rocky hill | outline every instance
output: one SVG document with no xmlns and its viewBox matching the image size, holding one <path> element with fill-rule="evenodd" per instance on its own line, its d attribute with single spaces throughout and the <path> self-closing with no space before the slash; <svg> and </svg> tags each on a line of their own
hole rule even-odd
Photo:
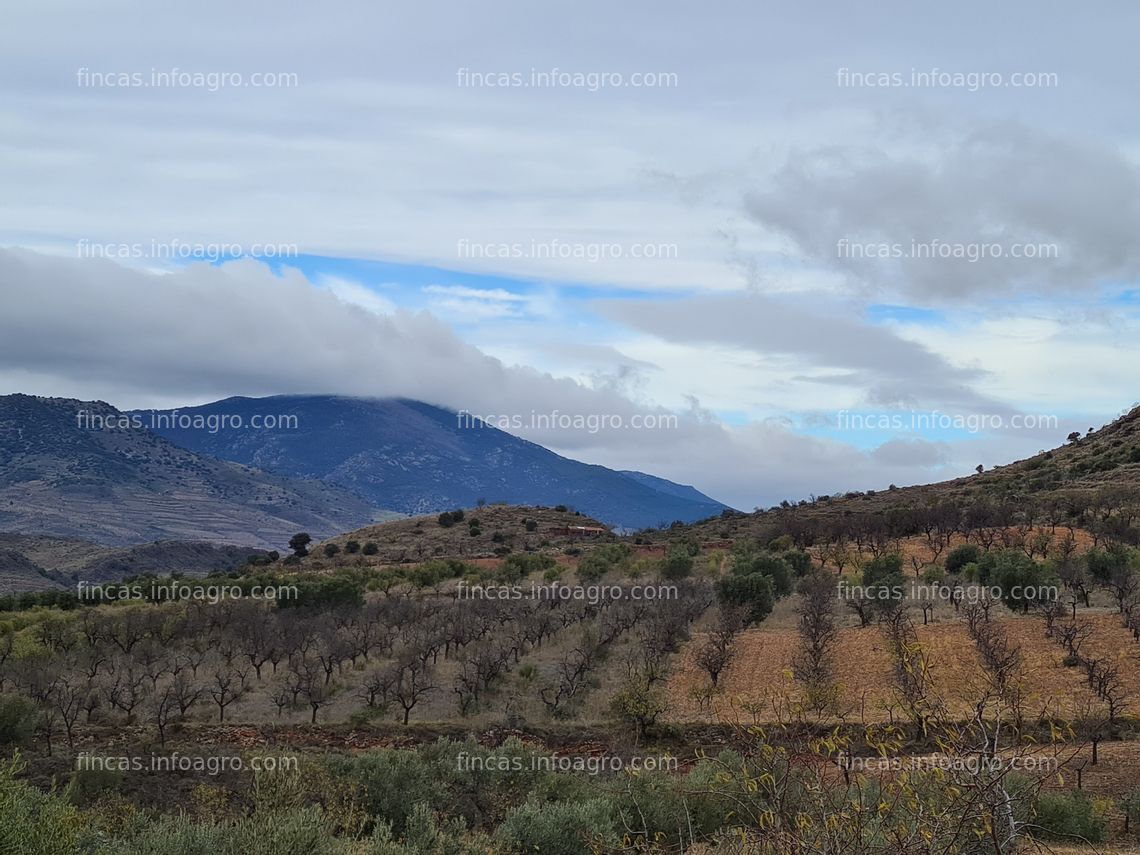
<svg viewBox="0 0 1140 855">
<path fill-rule="evenodd" d="M 353 528 L 378 518 L 372 505 L 350 492 L 331 483 L 288 478 L 196 454 L 133 424 L 127 415 L 104 403 L 12 395 L 0 397 L 0 531 L 72 537 L 120 547 L 155 540 L 209 541 L 267 548 L 282 548 L 292 534 L 303 529 L 323 536 Z"/>
</svg>

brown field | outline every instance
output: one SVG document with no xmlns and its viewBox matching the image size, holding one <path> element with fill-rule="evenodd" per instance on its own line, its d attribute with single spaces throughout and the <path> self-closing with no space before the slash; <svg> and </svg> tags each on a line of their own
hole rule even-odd
<svg viewBox="0 0 1140 855">
<path fill-rule="evenodd" d="M 788 702 L 796 700 L 797 690 L 789 669 L 799 640 L 795 629 L 775 614 L 771 622 L 745 632 L 737 639 L 737 657 L 722 676 L 720 689 L 709 708 L 704 708 L 694 693 L 710 684 L 708 676 L 691 662 L 700 634 L 683 649 L 669 689 L 674 702 L 670 715 L 674 721 L 770 721 L 786 713 Z M 1080 669 L 1063 667 L 1063 647 L 1044 636 L 1042 621 L 1036 617 L 1000 617 L 1011 641 L 1022 648 L 1025 664 L 1024 708 L 1028 716 L 1044 711 L 1070 717 L 1094 701 Z M 890 661 L 880 629 L 873 626 L 843 628 L 836 648 L 837 677 L 842 689 L 842 717 L 835 719 L 851 722 L 888 722 L 899 717 L 891 690 Z M 936 692 L 948 702 L 951 716 L 969 712 L 970 700 L 984 684 L 984 677 L 964 624 L 949 609 L 929 626 L 918 626 L 918 636 L 930 655 Z M 1131 697 L 1140 698 L 1140 647 L 1113 612 L 1093 609 L 1080 612 L 1096 629 L 1086 648 L 1091 654 L 1116 660 Z"/>
</svg>

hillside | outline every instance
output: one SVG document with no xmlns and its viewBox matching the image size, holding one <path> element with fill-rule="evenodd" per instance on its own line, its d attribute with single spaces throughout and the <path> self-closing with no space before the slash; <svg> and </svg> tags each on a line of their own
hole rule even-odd
<svg viewBox="0 0 1140 855">
<path fill-rule="evenodd" d="M 63 585 L 49 577 L 43 568 L 31 561 L 23 554 L 10 549 L 0 548 L 0 595 L 16 592 L 62 589 Z"/>
<path fill-rule="evenodd" d="M 261 554 L 260 550 L 248 547 L 214 544 L 203 542 L 160 541 L 116 550 L 88 561 L 66 574 L 74 579 L 95 582 L 114 581 L 130 575 L 149 573 L 160 575 L 180 574 L 190 576 L 202 576 L 217 570 L 226 571 L 243 566 L 251 556 Z"/>
<path fill-rule="evenodd" d="M 163 539 L 225 542 L 256 547 L 279 548 L 299 529 L 325 535 L 362 525 L 377 517 L 374 509 L 355 495 L 326 482 L 293 480 L 195 454 L 149 432 L 129 424 L 122 413 L 105 403 L 13 395 L 0 398 L 0 530 L 91 540 L 117 547 Z"/>
<path fill-rule="evenodd" d="M 78 580 L 97 582 L 115 581 L 136 574 L 203 576 L 213 571 L 228 571 L 245 565 L 250 556 L 266 553 L 250 547 L 211 544 L 206 542 L 159 541 L 126 547 L 110 547 L 82 540 L 0 533 L 0 590 L 7 592 L 73 587 Z"/>
<path fill-rule="evenodd" d="M 21 554 L 26 558 L 46 570 L 64 572 L 78 570 L 86 565 L 103 557 L 115 554 L 120 548 L 100 544 L 76 538 L 66 538 L 47 535 L 0 532 L 0 548 Z"/>
<path fill-rule="evenodd" d="M 317 478 L 348 489 L 379 507 L 411 514 L 437 513 L 450 508 L 474 506 L 478 500 L 519 505 L 567 505 L 610 525 L 638 528 L 663 525 L 678 520 L 690 522 L 718 514 L 726 507 L 693 489 L 639 473 L 623 473 L 562 457 L 540 446 L 480 422 L 462 423 L 455 413 L 417 401 L 389 399 L 375 400 L 325 396 L 279 396 L 259 399 L 237 397 L 178 411 L 179 418 L 223 425 L 216 429 L 154 426 L 155 432 L 191 451 L 293 477 Z M 270 416 L 287 427 L 256 430 L 248 427 L 255 418 Z M 153 417 L 170 419 L 170 411 L 160 411 Z M 150 423 L 151 411 L 136 413 Z M 232 427 L 237 416 L 243 427 Z"/>
<path fill-rule="evenodd" d="M 1121 505 L 1134 506 L 1140 501 L 1140 406 L 1109 424 L 1026 459 L 1000 465 L 971 476 L 934 483 L 836 495 L 816 494 L 812 498 L 749 514 L 728 512 L 721 518 L 702 521 L 691 527 L 700 537 L 718 539 L 765 534 L 789 517 L 825 523 L 853 515 L 880 514 L 892 508 L 916 509 L 949 502 L 963 507 L 980 502 L 1006 503 L 1061 522 L 1080 518 L 1098 500 L 1107 508 Z"/>
<path fill-rule="evenodd" d="M 340 551 L 334 564 L 391 564 L 426 560 L 436 557 L 470 559 L 488 558 L 509 551 L 544 551 L 558 553 L 570 546 L 589 548 L 590 544 L 612 540 L 614 536 L 608 532 L 582 531 L 582 529 L 605 529 L 601 522 L 578 513 L 554 508 L 507 505 L 487 505 L 480 508 L 465 508 L 462 520 L 442 526 L 437 515 L 423 516 L 381 523 L 336 536 L 312 547 L 306 566 L 313 567 L 331 564 L 323 556 L 323 546 L 334 544 Z M 349 555 L 345 548 L 351 540 L 361 545 L 374 544 L 378 550 L 373 556 Z"/>
</svg>

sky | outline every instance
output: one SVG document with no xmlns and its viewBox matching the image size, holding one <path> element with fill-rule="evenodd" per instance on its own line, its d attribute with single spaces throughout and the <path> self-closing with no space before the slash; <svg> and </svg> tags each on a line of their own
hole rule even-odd
<svg viewBox="0 0 1140 855">
<path fill-rule="evenodd" d="M 1108 1 L 1091 10 L 1057 2 L 861 4 L 710 2 L 191 4 L 20 2 L 6 9 L 0 51 L 0 391 L 104 400 L 122 408 L 191 405 L 233 395 L 320 393 L 408 397 L 510 422 L 512 432 L 582 461 L 669 477 L 743 510 L 820 494 L 937 481 L 1022 458 L 1116 417 L 1139 400 L 1140 336 L 1140 58 L 1134 49 L 1140 6 Z"/>
</svg>

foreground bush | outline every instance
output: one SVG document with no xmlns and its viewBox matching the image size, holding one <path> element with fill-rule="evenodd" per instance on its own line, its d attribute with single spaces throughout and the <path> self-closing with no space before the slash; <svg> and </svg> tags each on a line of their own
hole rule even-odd
<svg viewBox="0 0 1140 855">
<path fill-rule="evenodd" d="M 1037 801 L 1034 834 L 1038 837 L 1055 840 L 1084 840 L 1095 843 L 1102 842 L 1106 839 L 1106 821 L 1083 791 L 1074 791 L 1063 793 L 1045 793 L 1040 795 Z"/>
<path fill-rule="evenodd" d="M 24 855 L 70 855 L 77 852 L 81 835 L 88 823 L 79 812 L 54 793 L 44 793 L 18 780 L 16 776 L 22 771 L 22 763 L 16 758 L 0 768 L 0 852 Z"/>
<path fill-rule="evenodd" d="M 596 851 L 608 852 L 617 851 L 619 838 L 614 826 L 613 810 L 608 800 L 599 798 L 581 802 L 542 803 L 531 801 L 513 810 L 496 832 L 496 838 L 511 853 L 543 853 L 547 855 L 584 855 Z"/>
</svg>

